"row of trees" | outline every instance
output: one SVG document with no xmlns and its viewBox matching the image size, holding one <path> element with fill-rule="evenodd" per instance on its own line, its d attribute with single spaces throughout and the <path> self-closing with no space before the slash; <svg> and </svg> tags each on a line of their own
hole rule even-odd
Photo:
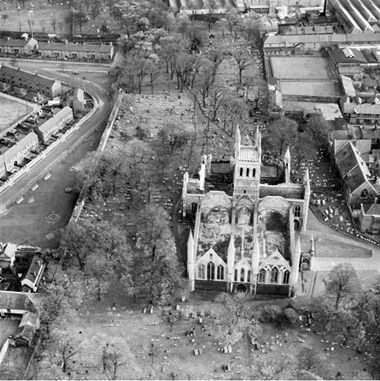
<svg viewBox="0 0 380 381">
<path fill-rule="evenodd" d="M 329 145 L 328 141 L 329 127 L 321 115 L 312 115 L 304 126 L 302 132 L 296 121 L 285 117 L 281 117 L 270 122 L 262 138 L 262 146 L 264 151 L 272 151 L 276 152 L 282 157 L 284 154 L 287 147 L 290 147 L 292 153 L 296 155 L 297 159 L 297 166 L 299 167 L 302 160 L 307 157 L 311 157 L 316 155 L 318 149 L 327 149 Z"/>
<path fill-rule="evenodd" d="M 143 298 L 154 304 L 168 304 L 180 297 L 185 288 L 185 282 L 183 278 L 183 269 L 177 260 L 175 243 L 168 224 L 169 217 L 163 208 L 154 204 L 148 204 L 135 215 L 134 233 L 128 236 L 122 226 L 116 226 L 109 221 L 95 222 L 87 221 L 67 226 L 62 235 L 61 245 L 62 255 L 65 255 L 65 266 L 78 265 L 83 274 L 83 286 L 80 291 L 86 295 L 86 299 L 92 299 L 100 300 L 112 285 L 120 283 L 128 295 L 134 298 Z M 59 280 L 53 279 L 54 284 L 58 284 Z M 78 294 L 78 298 L 84 297 Z"/>
</svg>

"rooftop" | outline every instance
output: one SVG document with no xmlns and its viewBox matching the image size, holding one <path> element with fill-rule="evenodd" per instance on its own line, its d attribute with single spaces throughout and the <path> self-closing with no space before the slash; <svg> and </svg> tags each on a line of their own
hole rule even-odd
<svg viewBox="0 0 380 381">
<path fill-rule="evenodd" d="M 12 67 L 2 64 L 0 68 L 0 75 L 2 74 L 11 75 L 26 81 L 32 80 L 36 80 L 41 84 L 45 86 L 52 87 L 57 81 L 55 80 L 39 74 L 26 71 L 19 68 L 16 68 Z"/>
</svg>

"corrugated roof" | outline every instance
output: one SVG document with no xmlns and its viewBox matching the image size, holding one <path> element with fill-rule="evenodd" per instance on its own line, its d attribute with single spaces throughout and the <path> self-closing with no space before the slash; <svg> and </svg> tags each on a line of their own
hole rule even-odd
<svg viewBox="0 0 380 381">
<path fill-rule="evenodd" d="M 334 49 L 329 52 L 331 58 L 334 62 L 336 64 L 356 64 L 367 63 L 367 61 L 361 51 L 356 49 L 342 48 L 344 49 L 339 48 L 335 49 Z M 348 51 L 349 53 L 346 52 Z"/>
</svg>

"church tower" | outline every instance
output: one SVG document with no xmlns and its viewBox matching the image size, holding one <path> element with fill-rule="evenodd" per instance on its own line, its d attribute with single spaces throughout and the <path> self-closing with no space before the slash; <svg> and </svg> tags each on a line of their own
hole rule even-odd
<svg viewBox="0 0 380 381">
<path fill-rule="evenodd" d="M 247 135 L 242 139 L 241 138 L 239 127 L 237 129 L 236 135 L 235 150 L 234 186 L 233 194 L 234 198 L 239 197 L 244 195 L 248 195 L 256 201 L 258 201 L 259 197 L 260 172 L 261 168 L 261 133 L 257 127 L 255 142 L 252 142 L 251 138 Z"/>
</svg>

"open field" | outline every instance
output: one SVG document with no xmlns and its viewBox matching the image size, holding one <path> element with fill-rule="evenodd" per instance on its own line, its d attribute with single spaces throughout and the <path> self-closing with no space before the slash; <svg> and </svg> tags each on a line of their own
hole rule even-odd
<svg viewBox="0 0 380 381">
<path fill-rule="evenodd" d="M 33 2 L 26 2 L 26 8 L 17 9 L 17 2 L 0 3 L 0 15 L 7 15 L 7 18 L 0 21 L 0 30 L 13 31 L 17 31 L 21 34 L 26 32 L 30 34 L 34 32 L 44 33 L 69 34 L 70 30 L 69 23 L 65 21 L 65 17 L 69 14 L 69 9 L 65 0 L 55 6 L 50 5 L 46 0 L 37 0 Z M 100 15 L 94 19 L 87 13 L 88 17 L 88 21 L 82 25 L 82 31 L 79 27 L 75 27 L 74 34 L 96 34 L 101 25 L 105 22 L 117 31 L 119 25 L 111 20 L 109 13 L 108 8 L 104 7 L 101 11 Z M 31 12 L 29 17 L 30 10 Z"/>
<path fill-rule="evenodd" d="M 296 81 L 291 81 L 281 80 L 281 90 L 284 95 L 312 96 L 322 96 L 329 97 L 338 95 L 338 92 L 335 86 L 333 81 L 302 81 L 304 80 Z"/>
<path fill-rule="evenodd" d="M 9 99 L 9 97 L 4 97 L 0 92 L 0 116 L 1 114 L 0 123 L 0 133 L 5 130 L 18 120 L 32 111 L 32 108 L 28 106 L 25 102 L 16 98 L 13 100 Z"/>
<path fill-rule="evenodd" d="M 299 56 L 295 57 L 270 57 L 270 61 L 274 77 L 284 79 L 300 79 L 302 78 L 311 80 L 314 79 L 332 79 L 333 75 L 327 59 L 322 57 L 310 57 Z"/>
</svg>

